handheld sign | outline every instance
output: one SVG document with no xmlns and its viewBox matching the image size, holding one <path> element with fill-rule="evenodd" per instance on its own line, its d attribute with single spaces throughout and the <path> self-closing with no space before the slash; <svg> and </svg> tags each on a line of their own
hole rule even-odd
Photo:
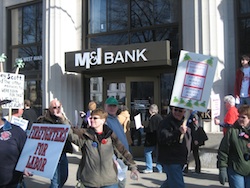
<svg viewBox="0 0 250 188">
<path fill-rule="evenodd" d="M 179 59 L 174 85 L 171 97 L 170 105 L 182 108 L 203 112 L 207 111 L 207 108 L 210 97 L 212 87 L 215 73 L 217 65 L 217 58 L 210 56 L 194 53 L 182 50 L 180 54 Z M 190 115 L 190 111 L 187 109 L 185 116 L 184 122 L 182 126 L 186 126 L 187 121 Z M 181 143 L 184 136 L 182 133 L 180 140 Z"/>
<path fill-rule="evenodd" d="M 8 73 L 0 72 L 0 100 L 4 100 L 6 99 L 11 100 L 11 103 L 6 104 L 2 106 L 3 109 L 16 108 L 23 108 L 24 106 L 24 79 L 25 79 L 24 75 L 18 74 Z"/>
<path fill-rule="evenodd" d="M 192 110 L 196 110 L 202 112 L 206 112 L 211 93 L 211 89 L 213 84 L 214 77 L 217 65 L 217 58 L 210 56 L 194 53 L 182 50 L 180 54 L 174 85 L 172 94 L 171 99 L 170 105 L 188 109 Z"/>
<path fill-rule="evenodd" d="M 36 175 L 51 179 L 52 179 L 55 171 L 64 146 L 65 142 L 67 138 L 70 127 L 69 125 L 59 124 L 33 124 L 31 128 L 30 133 L 28 136 L 23 149 L 16 167 L 16 171 L 22 171 L 26 168 L 31 172 Z"/>
<path fill-rule="evenodd" d="M 20 127 L 25 131 L 26 131 L 28 124 L 29 121 L 25 119 L 13 116 L 11 118 L 11 122 L 10 120 L 11 123 Z"/>
</svg>

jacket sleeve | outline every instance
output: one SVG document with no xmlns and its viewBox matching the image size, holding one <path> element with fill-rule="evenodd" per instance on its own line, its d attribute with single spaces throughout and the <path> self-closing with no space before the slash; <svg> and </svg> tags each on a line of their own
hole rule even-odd
<svg viewBox="0 0 250 188">
<path fill-rule="evenodd" d="M 233 129 L 229 129 L 226 134 L 223 138 L 221 142 L 218 150 L 217 161 L 217 168 L 226 167 L 228 167 L 229 149 L 230 147 L 230 142 L 231 130 Z"/>
<path fill-rule="evenodd" d="M 85 142 L 85 137 L 83 135 L 85 131 L 85 129 L 79 128 L 80 129 L 71 127 L 68 135 L 68 140 L 73 143 L 80 147 L 81 148 L 82 148 Z"/>
<path fill-rule="evenodd" d="M 137 170 L 137 166 L 133 159 L 133 157 L 131 153 L 127 150 L 126 149 L 115 134 L 116 133 L 112 133 L 111 137 L 113 144 L 115 155 L 120 159 L 133 171 L 133 170 Z"/>
</svg>

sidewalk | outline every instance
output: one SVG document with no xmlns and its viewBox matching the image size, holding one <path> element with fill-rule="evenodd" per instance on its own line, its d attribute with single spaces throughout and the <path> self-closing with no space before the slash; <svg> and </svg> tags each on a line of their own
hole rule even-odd
<svg viewBox="0 0 250 188">
<path fill-rule="evenodd" d="M 193 173 L 193 169 L 191 168 L 189 173 L 183 177 L 187 188 L 219 188 L 228 187 L 228 183 L 224 186 L 220 185 L 218 178 L 218 169 L 202 169 L 201 174 L 197 174 Z M 162 183 L 166 178 L 165 173 L 157 173 L 145 174 L 141 173 L 138 181 L 132 180 L 129 177 L 130 171 L 128 171 L 127 177 L 127 188 L 159 188 Z M 69 176 L 64 188 L 74 188 L 76 184 L 76 172 L 78 167 L 78 163 L 81 156 L 78 152 L 74 154 L 68 154 L 69 166 Z M 26 188 L 48 188 L 51 180 L 38 176 L 34 176 L 29 178 L 25 178 Z M 135 159 L 138 166 L 139 171 L 141 171 L 145 168 L 143 159 Z"/>
</svg>

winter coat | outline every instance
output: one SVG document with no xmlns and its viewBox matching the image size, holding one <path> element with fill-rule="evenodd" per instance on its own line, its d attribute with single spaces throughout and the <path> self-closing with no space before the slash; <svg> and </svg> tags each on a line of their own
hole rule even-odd
<svg viewBox="0 0 250 188">
<path fill-rule="evenodd" d="M 229 167 L 233 168 L 235 172 L 243 176 L 250 176 L 250 150 L 248 146 L 249 146 L 250 142 L 250 132 L 249 128 L 248 130 L 242 127 L 236 122 L 227 132 L 225 136 L 223 138 L 220 144 L 218 152 L 218 158 L 217 167 L 220 168 L 225 167 Z"/>
<path fill-rule="evenodd" d="M 240 97 L 240 93 L 242 84 L 242 81 L 244 77 L 244 74 L 242 69 L 244 68 L 242 67 L 236 71 L 236 77 L 234 91 L 236 98 L 237 96 Z M 248 92 L 248 96 L 250 96 L 250 86 L 249 84 Z"/>
<path fill-rule="evenodd" d="M 156 146 L 157 144 L 157 130 L 160 123 L 162 119 L 161 115 L 159 114 L 155 114 L 153 115 L 149 118 L 148 125 L 147 124 L 144 128 L 144 132 L 146 133 L 144 146 L 147 147 L 152 146 Z"/>
<path fill-rule="evenodd" d="M 161 122 L 159 126 L 157 135 L 158 143 L 158 162 L 162 164 L 181 164 L 183 165 L 187 163 L 189 153 L 191 146 L 191 141 L 190 128 L 186 133 L 184 138 L 181 143 L 180 141 L 181 133 L 179 129 L 182 124 L 183 124 L 183 120 L 179 120 L 175 119 L 173 115 L 171 114 L 168 116 L 163 120 Z"/>
<path fill-rule="evenodd" d="M 79 166 L 77 177 L 85 186 L 94 187 L 100 187 L 114 184 L 118 182 L 117 175 L 117 167 L 115 164 L 113 157 L 114 153 L 118 158 L 121 158 L 127 166 L 133 170 L 137 169 L 136 165 L 132 158 L 132 156 L 129 151 L 125 149 L 125 148 L 113 131 L 106 125 L 104 125 L 103 133 L 99 134 L 95 133 L 94 129 L 90 127 L 91 128 L 83 129 L 84 128 L 79 129 L 71 128 L 69 135 L 69 139 L 74 143 L 79 146 L 82 152 L 82 157 Z"/>
<path fill-rule="evenodd" d="M 125 110 L 121 112 L 117 117 L 120 123 L 123 127 L 124 131 L 125 134 L 129 145 L 133 144 L 132 143 L 131 133 L 130 128 L 130 115 L 128 111 L 126 110 Z"/>
</svg>

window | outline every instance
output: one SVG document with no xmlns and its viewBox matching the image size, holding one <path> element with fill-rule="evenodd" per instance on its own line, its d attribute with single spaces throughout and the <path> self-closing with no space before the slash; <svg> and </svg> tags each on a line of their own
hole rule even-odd
<svg viewBox="0 0 250 188">
<path fill-rule="evenodd" d="M 238 27 L 238 32 L 239 50 L 239 56 L 243 55 L 244 54 L 249 54 L 250 48 L 249 44 L 250 42 L 250 4 L 249 0 L 240 0 L 235 3 L 238 4 L 237 8 L 237 13 L 238 23 L 237 21 Z"/>
<path fill-rule="evenodd" d="M 8 56 L 7 71 L 14 72 L 15 68 L 15 59 L 22 59 L 24 63 L 24 68 L 20 69 L 19 73 L 25 75 L 25 89 L 24 94 L 25 99 L 29 99 L 33 105 L 36 110 L 38 115 L 42 115 L 42 91 L 41 87 L 42 79 L 42 1 L 37 1 L 34 3 L 22 4 L 18 7 L 10 7 L 8 11 L 10 16 L 8 20 L 11 20 L 10 26 L 8 29 L 9 32 L 7 34 L 10 42 L 8 45 L 9 50 L 7 56 Z"/>
<path fill-rule="evenodd" d="M 100 1 L 98 0 L 88 0 L 89 10 L 88 18 L 85 19 L 88 24 L 88 32 L 86 36 L 88 45 L 87 48 L 95 48 L 103 45 L 124 45 L 134 43 L 140 43 L 156 41 L 170 40 L 171 46 L 171 52 L 172 58 L 177 58 L 180 49 L 179 42 L 180 44 L 179 38 L 180 34 L 179 27 L 181 9 L 180 0 L 104 0 Z"/>
<path fill-rule="evenodd" d="M 90 6 L 89 11 L 89 34 L 104 32 L 118 30 L 125 29 L 127 28 L 128 16 L 128 5 L 126 0 L 90 0 L 89 3 Z"/>
</svg>

